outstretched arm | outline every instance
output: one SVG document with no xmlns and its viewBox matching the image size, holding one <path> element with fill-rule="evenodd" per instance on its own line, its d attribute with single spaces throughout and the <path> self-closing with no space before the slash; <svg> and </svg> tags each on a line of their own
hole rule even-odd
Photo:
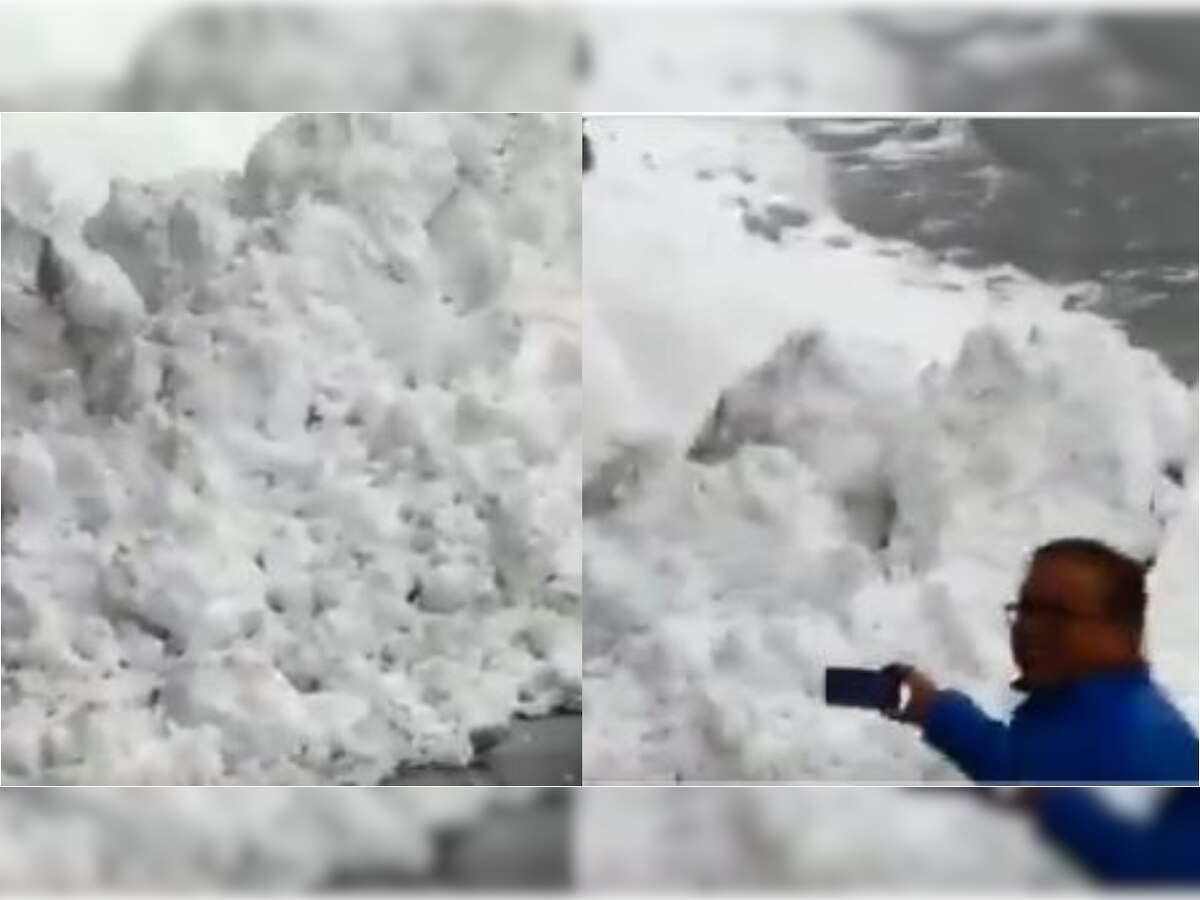
<svg viewBox="0 0 1200 900">
<path fill-rule="evenodd" d="M 980 784 L 1012 783 L 1015 777 L 1012 764 L 1010 733 L 1006 725 L 989 717 L 969 698 L 957 691 L 939 691 L 931 702 L 922 728 L 925 741 L 949 759 L 968 777 Z"/>
<path fill-rule="evenodd" d="M 989 717 L 966 696 L 956 691 L 940 690 L 928 676 L 916 669 L 902 664 L 894 664 L 890 668 L 899 673 L 909 697 L 899 712 L 899 718 L 921 727 L 926 742 L 952 761 L 966 776 L 981 784 L 1005 783 L 1014 781 L 1009 730 L 1004 724 Z"/>
</svg>

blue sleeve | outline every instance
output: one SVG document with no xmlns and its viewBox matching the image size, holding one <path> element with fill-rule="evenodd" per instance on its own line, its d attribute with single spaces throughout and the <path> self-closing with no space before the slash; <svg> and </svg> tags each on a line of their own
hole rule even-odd
<svg viewBox="0 0 1200 900">
<path fill-rule="evenodd" d="M 1127 749 L 1130 758 L 1126 762 L 1131 782 L 1150 784 L 1195 784 L 1200 778 L 1200 747 L 1186 720 L 1169 710 L 1152 717 L 1148 716 L 1121 723 L 1124 733 L 1131 735 L 1131 742 Z"/>
<path fill-rule="evenodd" d="M 1148 858 L 1150 839 L 1149 830 L 1127 822 L 1108 809 L 1092 793 L 1076 788 L 1049 789 L 1038 801 L 1037 810 L 1039 821 L 1045 833 L 1082 867 L 1101 880 L 1112 883 L 1136 883 L 1149 880 Z"/>
<path fill-rule="evenodd" d="M 925 741 L 952 761 L 965 775 L 977 782 L 985 784 L 1011 782 L 1013 778 L 1009 729 L 1003 724 L 987 716 L 967 696 L 955 691 L 941 691 L 935 697 L 923 729 Z"/>
</svg>

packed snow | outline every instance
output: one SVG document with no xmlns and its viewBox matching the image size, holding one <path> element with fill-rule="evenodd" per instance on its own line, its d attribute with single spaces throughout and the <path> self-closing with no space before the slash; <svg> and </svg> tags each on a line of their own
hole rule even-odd
<svg viewBox="0 0 1200 900">
<path fill-rule="evenodd" d="M 256 142 L 237 170 L 195 169 L 145 182 L 116 177 L 95 209 L 92 183 L 58 195 L 54 156 L 4 154 L 4 453 L 3 768 L 6 784 L 372 784 L 399 765 L 468 763 L 473 732 L 525 715 L 580 708 L 581 597 L 578 120 L 563 116 L 296 115 L 282 120 Z M 48 299 L 36 288 L 43 235 L 54 240 L 63 288 Z"/>
<path fill-rule="evenodd" d="M 775 120 L 590 120 L 597 165 L 584 184 L 587 405 L 584 456 L 585 683 L 589 702 L 583 768 L 588 781 L 685 781 L 948 782 L 959 776 L 909 729 L 868 713 L 825 708 L 820 697 L 825 667 L 911 661 L 1002 715 L 1015 702 L 1003 606 L 1013 598 L 1029 552 L 1046 539 L 1067 535 L 1095 536 L 1138 556 L 1158 555 L 1151 577 L 1148 651 L 1159 678 L 1190 719 L 1197 720 L 1196 397 L 1153 353 L 1132 347 L 1113 322 L 1061 307 L 1067 291 L 1008 266 L 965 269 L 901 242 L 878 240 L 852 230 L 831 210 L 819 162 Z"/>
</svg>

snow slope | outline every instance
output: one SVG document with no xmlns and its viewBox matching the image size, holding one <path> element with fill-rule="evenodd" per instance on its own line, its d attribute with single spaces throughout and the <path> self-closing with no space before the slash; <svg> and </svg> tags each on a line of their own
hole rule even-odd
<svg viewBox="0 0 1200 900">
<path fill-rule="evenodd" d="M 999 714 L 1013 702 L 1003 605 L 1013 597 L 1027 553 L 1046 538 L 1072 533 L 1099 537 L 1136 554 L 1160 553 L 1152 578 L 1149 650 L 1160 677 L 1194 722 L 1197 716 L 1196 559 L 1195 481 L 1196 397 L 1149 352 L 1131 348 L 1117 327 L 1093 315 L 1059 308 L 1065 293 L 1009 267 L 964 270 L 905 245 L 857 235 L 829 211 L 816 162 L 789 138 L 782 122 L 664 119 L 590 121 L 598 168 L 585 181 L 587 412 L 584 485 L 585 677 L 590 710 L 585 722 L 584 773 L 589 781 L 948 781 L 957 776 L 907 729 L 873 716 L 823 707 L 820 697 L 823 668 L 913 659 L 942 681 L 968 690 Z"/>
<path fill-rule="evenodd" d="M 578 124 L 567 117 L 302 115 L 286 118 L 255 144 L 239 171 L 191 171 L 147 183 L 115 179 L 101 208 L 81 217 L 55 212 L 55 164 L 6 159 L 4 189 L 4 774 L 7 783 L 373 783 L 399 764 L 467 762 L 472 731 L 523 713 L 580 707 L 580 456 Z M 54 304 L 32 292 L 40 235 L 50 233 L 66 264 L 67 288 Z"/>
</svg>

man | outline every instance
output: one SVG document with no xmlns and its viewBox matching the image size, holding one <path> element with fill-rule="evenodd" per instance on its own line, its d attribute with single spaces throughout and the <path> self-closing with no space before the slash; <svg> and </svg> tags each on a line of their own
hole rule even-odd
<svg viewBox="0 0 1200 900">
<path fill-rule="evenodd" d="M 915 669 L 900 666 L 909 696 L 898 717 L 920 727 L 926 740 L 973 780 L 983 784 L 1100 784 L 1195 784 L 1200 778 L 1200 749 L 1194 731 L 1153 682 L 1142 652 L 1146 601 L 1145 566 L 1098 541 L 1066 538 L 1043 546 L 1033 556 L 1017 602 L 1009 606 L 1012 651 L 1020 676 L 1013 686 L 1027 695 L 1007 725 L 986 716 L 965 694 L 937 688 L 929 678 Z"/>
<path fill-rule="evenodd" d="M 1166 796 L 1153 817 L 1147 823 L 1136 823 L 1112 810 L 1084 788 L 1027 788 L 1022 800 L 1047 836 L 1097 880 L 1108 884 L 1132 886 L 1200 884 L 1200 787 L 1178 787 Z"/>
</svg>

